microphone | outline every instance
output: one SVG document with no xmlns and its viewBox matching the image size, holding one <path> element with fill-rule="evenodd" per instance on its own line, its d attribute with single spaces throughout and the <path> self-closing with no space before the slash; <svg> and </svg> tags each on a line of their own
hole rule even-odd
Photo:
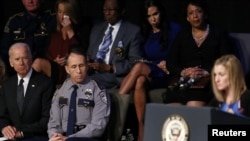
<svg viewBox="0 0 250 141">
<path fill-rule="evenodd" d="M 172 89 L 175 90 L 177 90 L 180 86 L 181 85 L 187 82 L 190 78 L 189 76 L 183 76 L 179 78 L 178 82 L 174 83 L 174 85 Z"/>
<path fill-rule="evenodd" d="M 186 83 L 180 84 L 180 89 L 183 89 L 181 90 L 188 88 L 199 81 L 201 78 L 202 77 L 193 77 L 195 78 L 190 78 Z"/>
</svg>

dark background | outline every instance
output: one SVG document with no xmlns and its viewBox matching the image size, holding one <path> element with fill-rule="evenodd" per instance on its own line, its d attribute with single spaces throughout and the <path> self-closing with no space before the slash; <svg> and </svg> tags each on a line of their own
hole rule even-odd
<svg viewBox="0 0 250 141">
<path fill-rule="evenodd" d="M 246 33 L 250 32 L 250 0 L 207 0 L 209 8 L 209 15 L 210 21 L 225 30 L 229 32 Z M 166 9 L 167 14 L 170 19 L 181 24 L 185 24 L 186 22 L 185 10 L 186 10 L 184 6 L 185 0 L 161 0 Z M 23 9 L 22 5 L 21 0 L 1 0 L 2 4 L 0 6 L 0 16 L 2 17 L 0 21 L 0 30 L 3 31 L 3 28 L 7 21 L 9 17 L 16 13 L 21 11 Z M 102 19 L 102 4 L 104 0 L 79 0 L 82 12 L 81 15 L 88 16 L 94 21 Z M 142 13 L 143 4 L 144 0 L 126 0 L 126 18 L 132 22 L 137 23 L 135 24 L 140 24 L 141 19 L 143 18 Z M 56 0 L 45 0 L 45 4 L 46 8 L 53 9 L 55 4 Z"/>
</svg>

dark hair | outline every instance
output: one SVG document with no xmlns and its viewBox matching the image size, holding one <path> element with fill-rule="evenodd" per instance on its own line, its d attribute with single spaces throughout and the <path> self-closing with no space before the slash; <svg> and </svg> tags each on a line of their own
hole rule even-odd
<svg viewBox="0 0 250 141">
<path fill-rule="evenodd" d="M 169 22 L 167 17 L 166 12 L 164 8 L 161 3 L 157 0 L 147 0 L 146 2 L 145 0 L 144 11 L 144 18 L 145 22 L 142 25 L 142 32 L 144 36 L 144 38 L 148 38 L 152 30 L 152 28 L 147 19 L 148 15 L 147 16 L 148 8 L 152 6 L 158 7 L 157 8 L 160 14 L 160 19 L 159 28 L 161 33 L 160 35 L 160 39 L 161 49 L 163 50 L 167 49 L 168 46 L 167 46 L 169 30 Z"/>
<path fill-rule="evenodd" d="M 72 53 L 84 56 L 86 60 L 87 58 L 86 51 L 85 50 L 81 45 L 77 44 L 73 45 L 72 45 L 70 49 L 68 50 L 68 54 L 67 52 L 65 59 L 66 57 L 66 65 L 68 61 L 68 59 L 69 57 L 71 53 Z"/>
<path fill-rule="evenodd" d="M 199 7 L 203 9 L 205 15 L 209 14 L 208 13 L 208 8 L 206 0 L 188 0 L 186 5 L 186 9 L 190 3 L 191 4 Z"/>
<path fill-rule="evenodd" d="M 188 0 L 186 4 L 186 16 L 187 14 L 187 9 L 188 5 L 190 5 L 191 4 L 201 8 L 203 10 L 204 16 L 207 18 L 204 19 L 206 23 L 207 21 L 208 23 L 208 8 L 207 1 L 205 0 Z"/>
</svg>

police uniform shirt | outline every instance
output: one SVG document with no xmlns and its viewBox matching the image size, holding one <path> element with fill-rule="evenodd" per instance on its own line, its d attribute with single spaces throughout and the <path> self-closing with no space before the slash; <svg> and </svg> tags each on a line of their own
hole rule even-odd
<svg viewBox="0 0 250 141">
<path fill-rule="evenodd" d="M 3 55 L 6 55 L 3 57 L 8 57 L 8 50 L 10 46 L 11 45 L 16 42 L 24 42 L 28 44 L 29 44 L 33 56 L 35 57 L 41 55 L 38 53 L 44 52 L 44 47 L 46 47 L 48 42 L 49 42 L 49 38 L 50 33 L 56 29 L 56 15 L 49 10 L 45 11 L 41 11 L 37 16 L 31 16 L 28 12 L 24 12 L 18 13 L 11 17 L 9 19 L 4 28 L 4 31 L 2 41 L 2 47 L 1 51 Z"/>
<path fill-rule="evenodd" d="M 80 125 L 86 127 L 73 134 L 68 137 L 100 137 L 103 133 L 105 129 L 109 119 L 110 111 L 110 98 L 107 94 L 105 89 L 101 89 L 94 80 L 87 78 L 83 84 L 77 84 L 78 87 L 77 92 L 76 121 L 76 125 Z M 56 91 L 53 99 L 50 114 L 50 119 L 48 125 L 48 132 L 50 138 L 53 133 L 65 133 L 67 128 L 67 124 L 69 108 L 69 104 L 72 91 L 73 91 L 72 82 L 69 78 L 63 84 L 60 89 Z"/>
</svg>

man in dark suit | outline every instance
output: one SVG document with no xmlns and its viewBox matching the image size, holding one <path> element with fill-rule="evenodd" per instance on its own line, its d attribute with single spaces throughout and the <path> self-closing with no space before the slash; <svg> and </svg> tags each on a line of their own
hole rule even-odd
<svg viewBox="0 0 250 141">
<path fill-rule="evenodd" d="M 32 61 L 32 56 L 28 44 L 24 43 L 15 43 L 10 47 L 9 52 L 9 59 L 11 67 L 13 67 L 18 74 L 11 77 L 5 81 L 1 89 L 0 98 L 0 127 L 2 135 L 6 138 L 11 140 L 15 139 L 19 139 L 23 141 L 44 141 L 48 140 L 47 135 L 47 126 L 49 118 L 49 112 L 51 105 L 51 100 L 55 91 L 55 87 L 51 79 L 50 79 L 44 75 L 34 71 L 31 67 Z"/>
<path fill-rule="evenodd" d="M 88 54 L 90 62 L 89 64 L 93 71 L 90 76 L 98 82 L 101 83 L 108 89 L 119 86 L 122 80 L 130 70 L 132 66 L 139 57 L 140 55 L 140 49 L 141 41 L 140 28 L 137 26 L 121 18 L 124 12 L 123 5 L 125 4 L 120 0 L 105 0 L 103 8 L 103 12 L 105 21 L 94 26 L 91 32 L 90 39 L 90 44 L 88 50 Z M 108 33 L 110 26 L 113 29 L 111 37 L 111 42 L 106 50 L 104 57 L 99 58 L 98 53 L 102 53 L 101 48 L 105 41 L 105 37 Z"/>
</svg>

